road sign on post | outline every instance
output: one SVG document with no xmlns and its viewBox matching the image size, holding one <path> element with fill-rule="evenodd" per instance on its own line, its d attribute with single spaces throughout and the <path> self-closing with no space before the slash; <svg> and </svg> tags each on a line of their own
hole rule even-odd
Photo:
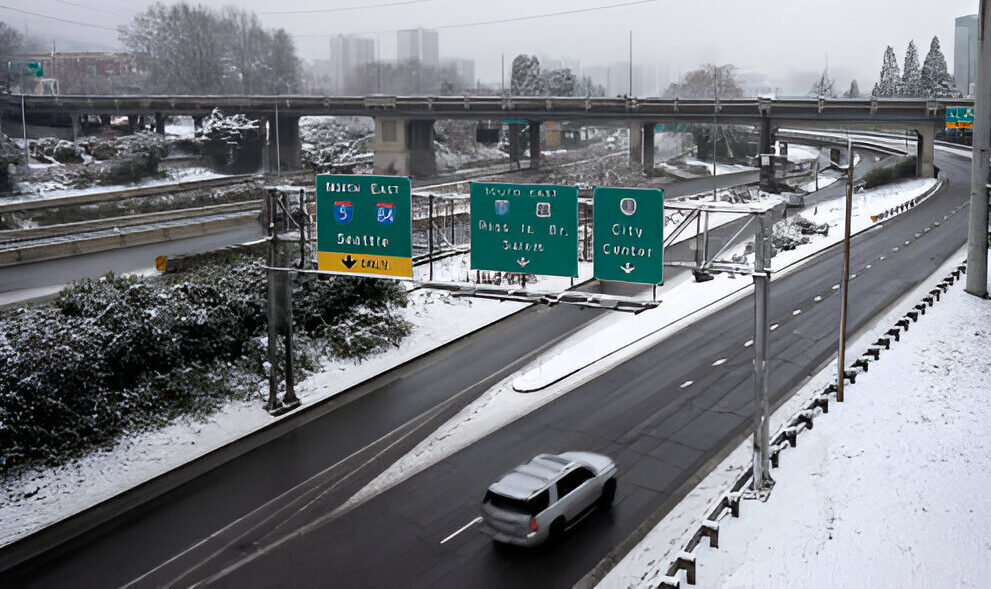
<svg viewBox="0 0 991 589">
<path fill-rule="evenodd" d="M 578 188 L 573 186 L 486 183 L 472 183 L 470 206 L 472 227 L 471 236 L 471 269 L 578 277 L 577 251 Z"/>
<path fill-rule="evenodd" d="M 596 187 L 593 194 L 594 275 L 595 279 L 648 284 L 663 284 L 663 189 L 610 188 Z"/>
<path fill-rule="evenodd" d="M 412 278 L 411 184 L 409 177 L 320 174 L 316 176 L 318 270 L 345 274 Z"/>
<path fill-rule="evenodd" d="M 974 123 L 974 111 L 973 107 L 946 107 L 945 129 L 973 129 Z"/>
</svg>

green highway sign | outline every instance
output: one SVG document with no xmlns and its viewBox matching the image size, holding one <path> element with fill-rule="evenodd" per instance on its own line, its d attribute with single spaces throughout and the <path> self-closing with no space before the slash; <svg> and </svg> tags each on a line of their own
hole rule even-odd
<svg viewBox="0 0 991 589">
<path fill-rule="evenodd" d="M 973 107 L 946 107 L 945 129 L 964 129 L 962 128 L 972 129 L 974 121 L 974 111 Z"/>
<path fill-rule="evenodd" d="M 503 124 L 514 124 L 523 125 L 527 124 L 527 120 L 520 118 L 503 118 L 502 121 Z"/>
<path fill-rule="evenodd" d="M 318 270 L 346 274 L 412 278 L 411 182 L 408 177 L 386 176 L 321 174 L 316 176 Z"/>
<path fill-rule="evenodd" d="M 596 187 L 593 193 L 593 232 L 594 254 L 593 273 L 595 278 L 601 280 L 649 284 L 663 284 L 663 189 L 610 188 Z"/>
<path fill-rule="evenodd" d="M 471 240 L 471 269 L 578 277 L 577 251 L 578 188 L 573 186 L 486 183 L 472 183 L 470 192 Z"/>
</svg>

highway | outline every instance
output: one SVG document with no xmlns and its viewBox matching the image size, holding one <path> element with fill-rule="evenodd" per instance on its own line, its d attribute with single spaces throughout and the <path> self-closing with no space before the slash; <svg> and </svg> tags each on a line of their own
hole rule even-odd
<svg viewBox="0 0 991 589">
<path fill-rule="evenodd" d="M 139 578 L 138 586 L 162 584 L 178 579 L 180 585 L 212 576 L 224 566 L 255 555 L 213 581 L 222 586 L 320 585 L 359 586 L 505 586 L 511 584 L 570 586 L 646 519 L 699 475 L 699 468 L 744 434 L 750 415 L 752 353 L 744 344 L 752 335 L 752 304 L 748 299 L 700 321 L 687 330 L 355 509 L 272 548 L 257 553 L 255 549 L 326 514 L 460 407 L 533 357 L 541 349 L 601 313 L 567 307 L 531 308 L 403 369 L 391 372 L 338 398 L 304 426 L 160 498 L 142 510 L 16 572 L 13 581 L 30 586 L 63 586 L 85 578 L 88 585 L 117 586 Z M 440 541 L 475 518 L 484 488 L 502 472 L 538 452 L 575 448 L 602 451 L 616 458 L 622 470 L 616 510 L 607 517 L 597 513 L 559 545 L 531 552 L 496 549 L 472 527 L 441 546 Z M 851 283 L 851 325 L 855 329 L 928 274 L 961 244 L 966 234 L 966 208 L 916 240 L 914 235 L 965 201 L 969 161 L 946 155 L 940 163 L 955 182 L 935 198 L 857 239 L 851 268 L 874 267 Z M 781 326 L 772 333 L 771 391 L 777 401 L 834 352 L 838 300 L 831 286 L 838 281 L 839 263 L 837 249 L 772 285 L 771 316 Z M 250 512 L 250 516 L 194 550 L 186 549 Z M 182 556 L 148 576 L 143 576 L 180 552 Z M 715 371 L 711 363 L 723 358 L 727 360 Z"/>
</svg>

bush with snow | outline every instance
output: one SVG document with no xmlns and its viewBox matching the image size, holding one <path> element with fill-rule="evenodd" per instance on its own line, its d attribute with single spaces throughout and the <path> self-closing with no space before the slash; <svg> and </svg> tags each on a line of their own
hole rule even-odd
<svg viewBox="0 0 991 589">
<path fill-rule="evenodd" d="M 265 270 L 260 259 L 237 259 L 226 265 L 203 267 L 192 273 L 155 278 L 109 276 L 77 282 L 61 292 L 53 303 L 0 314 L 0 448 L 0 474 L 10 474 L 30 466 L 58 464 L 95 448 L 112 444 L 124 432 L 162 425 L 180 416 L 207 414 L 231 398 L 250 398 L 259 393 L 265 375 L 266 289 Z M 297 363 L 300 369 L 316 369 L 320 356 L 363 357 L 403 341 L 412 327 L 393 310 L 406 304 L 406 292 L 393 282 L 345 277 L 319 278 L 294 282 L 294 310 Z"/>
</svg>

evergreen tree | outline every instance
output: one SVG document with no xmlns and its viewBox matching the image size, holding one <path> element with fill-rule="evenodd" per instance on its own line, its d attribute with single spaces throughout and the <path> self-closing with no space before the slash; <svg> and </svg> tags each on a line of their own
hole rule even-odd
<svg viewBox="0 0 991 589">
<path fill-rule="evenodd" d="M 892 97 L 897 96 L 901 78 L 895 54 L 892 47 L 888 46 L 885 51 L 880 77 L 874 93 L 874 97 Z"/>
<path fill-rule="evenodd" d="M 920 66 L 916 47 L 913 40 L 909 42 L 904 62 L 904 69 L 901 81 L 901 88 L 899 94 L 906 97 L 917 97 L 922 95 Z"/>
<path fill-rule="evenodd" d="M 513 60 L 511 74 L 511 94 L 518 96 L 539 96 L 545 94 L 545 80 L 541 75 L 539 61 L 536 56 L 532 56 L 525 54 L 520 54 Z"/>
<path fill-rule="evenodd" d="M 938 38 L 934 36 L 928 53 L 923 64 L 920 77 L 921 95 L 932 98 L 950 98 L 959 97 L 960 93 L 957 89 L 953 77 L 948 73 L 945 58 L 941 50 Z"/>
<path fill-rule="evenodd" d="M 843 98 L 860 98 L 860 92 L 858 84 L 856 79 L 852 80 L 848 91 L 844 93 Z"/>
</svg>

